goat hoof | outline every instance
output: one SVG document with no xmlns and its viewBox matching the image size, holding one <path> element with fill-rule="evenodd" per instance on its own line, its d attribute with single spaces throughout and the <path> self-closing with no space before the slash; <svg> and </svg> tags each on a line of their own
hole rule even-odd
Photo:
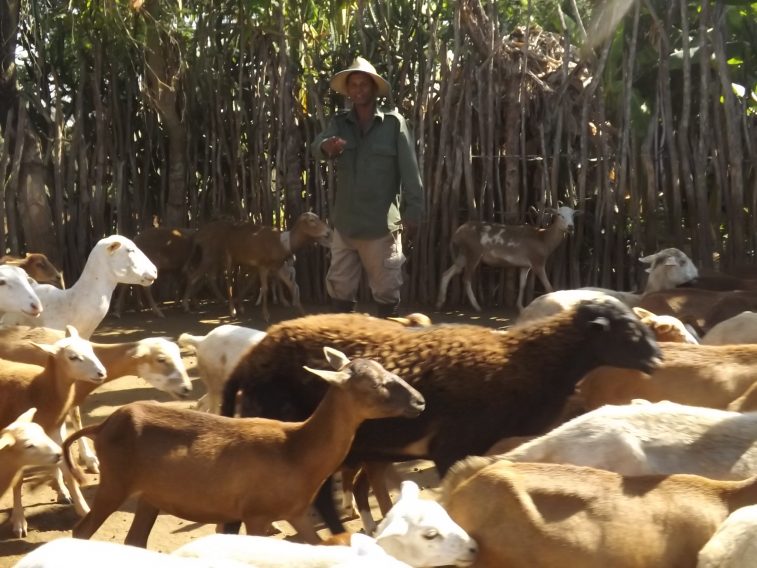
<svg viewBox="0 0 757 568">
<path fill-rule="evenodd" d="M 25 520 L 19 523 L 14 523 L 12 531 L 14 536 L 17 538 L 23 538 L 28 536 L 28 526 Z"/>
</svg>

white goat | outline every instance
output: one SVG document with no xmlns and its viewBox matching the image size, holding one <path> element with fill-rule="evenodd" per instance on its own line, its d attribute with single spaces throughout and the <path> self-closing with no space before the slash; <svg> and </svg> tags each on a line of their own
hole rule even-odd
<svg viewBox="0 0 757 568">
<path fill-rule="evenodd" d="M 153 264 L 131 240 L 123 236 L 113 235 L 100 240 L 90 253 L 81 275 L 75 284 L 67 289 L 60 289 L 50 285 L 35 285 L 34 289 L 45 308 L 44 313 L 36 319 L 22 314 L 6 314 L 1 320 L 3 324 L 19 324 L 64 329 L 66 325 L 73 325 L 85 339 L 90 337 L 107 313 L 113 291 L 118 283 L 149 285 L 157 278 L 157 270 Z"/>
<path fill-rule="evenodd" d="M 643 293 L 648 293 L 671 289 L 695 279 L 698 277 L 698 269 L 685 253 L 675 248 L 668 248 L 638 259 L 642 262 L 651 265 L 645 270 L 650 274 Z"/>
<path fill-rule="evenodd" d="M 51 345 L 37 344 L 39 348 L 48 352 L 48 359 L 44 367 L 9 361 L 1 361 L 0 370 L 0 427 L 9 424 L 24 411 L 34 407 L 38 409 L 34 419 L 54 441 L 60 442 L 60 427 L 74 399 L 76 381 L 84 381 L 101 384 L 106 376 L 105 368 L 95 355 L 90 342 L 78 336 L 75 328 L 68 326 L 68 335 Z M 21 500 L 21 481 L 14 486 L 14 507 L 11 519 L 13 533 L 20 538 L 28 533 Z M 86 502 L 79 495 L 75 495 L 74 504 L 78 513 L 84 515 L 87 510 Z M 78 488 L 69 471 L 64 471 L 66 484 L 71 492 L 78 493 Z"/>
<path fill-rule="evenodd" d="M 556 215 L 549 228 L 543 229 L 530 225 L 508 225 L 469 221 L 458 227 L 451 240 L 450 246 L 454 260 L 453 265 L 445 271 L 441 278 L 436 306 L 440 310 L 446 298 L 448 285 L 452 277 L 464 271 L 464 285 L 469 301 L 476 311 L 482 311 L 471 288 L 473 273 L 480 262 L 497 267 L 520 267 L 519 289 L 517 304 L 519 310 L 523 309 L 523 299 L 528 275 L 532 268 L 547 292 L 552 292 L 553 288 L 546 275 L 545 266 L 548 257 L 562 241 L 566 234 L 572 234 L 574 230 L 574 217 L 578 212 L 569 207 L 563 206 L 556 210 L 547 209 Z"/>
<path fill-rule="evenodd" d="M 139 494 L 137 510 L 125 543 L 145 546 L 155 519 L 161 510 L 183 518 L 208 523 L 244 522 L 248 534 L 265 534 L 271 522 L 282 519 L 289 521 L 305 539 L 315 543 L 319 540 L 306 513 L 320 486 L 344 461 L 359 426 L 365 419 L 395 416 L 416 417 L 425 406 L 421 394 L 372 359 L 349 360 L 341 352 L 325 347 L 326 357 L 335 371 L 310 370 L 332 384 L 309 420 L 295 423 L 253 418 L 229 418 L 147 402 L 138 402 L 121 407 L 99 425 L 85 428 L 69 437 L 63 445 L 65 463 L 70 464 L 69 446 L 81 436 L 93 437 L 101 464 L 101 479 L 91 511 L 73 530 L 73 537 L 90 538 L 101 525 L 130 495 Z"/>
<path fill-rule="evenodd" d="M 251 328 L 225 324 L 215 328 L 203 336 L 197 336 L 186 333 L 180 335 L 177 342 L 183 347 L 193 347 L 196 353 L 199 376 L 205 384 L 207 392 L 198 402 L 197 408 L 214 413 L 219 415 L 224 386 L 229 375 L 241 358 L 252 346 L 257 344 L 267 333 Z"/>
<path fill-rule="evenodd" d="M 187 558 L 227 560 L 258 568 L 364 568 L 368 567 L 409 568 L 409 565 L 388 555 L 373 539 L 365 535 L 358 533 L 351 535 L 350 546 L 323 546 L 297 543 L 269 537 L 221 534 L 208 535 L 194 540 L 174 551 L 173 555 Z"/>
<path fill-rule="evenodd" d="M 729 515 L 699 553 L 698 558 L 697 568 L 753 568 L 757 561 L 757 505 L 749 505 L 737 509 Z"/>
<path fill-rule="evenodd" d="M 706 333 L 702 339 L 702 344 L 711 345 L 752 344 L 757 343 L 757 313 L 750 311 L 745 311 L 737 315 L 719 323 L 714 326 Z"/>
<path fill-rule="evenodd" d="M 110 542 L 90 541 L 64 537 L 46 543 L 24 556 L 13 568 L 72 568 L 101 568 L 106 565 L 110 568 L 133 568 L 140 566 L 147 568 L 250 568 L 248 564 L 239 563 L 219 557 L 212 557 L 201 559 L 185 558 L 146 550 L 142 548 Z"/>
<path fill-rule="evenodd" d="M 0 311 L 9 314 L 21 313 L 31 318 L 38 318 L 43 311 L 43 304 L 32 286 L 34 282 L 23 269 L 16 265 L 0 265 Z"/>
<path fill-rule="evenodd" d="M 419 486 L 410 480 L 401 482 L 401 497 L 379 524 L 375 537 L 377 544 L 394 557 L 414 567 L 457 566 L 470 566 L 475 559 L 477 550 L 476 542 L 456 523 L 452 520 L 442 506 L 434 500 L 421 499 Z"/>
<path fill-rule="evenodd" d="M 513 461 L 530 462 L 549 462 L 588 466 L 613 471 L 628 476 L 682 473 L 695 474 L 713 479 L 730 480 L 744 479 L 757 474 L 757 412 L 741 413 L 701 407 L 688 406 L 670 402 L 649 403 L 624 405 L 606 405 L 576 418 L 537 438 L 499 457 Z"/>
<path fill-rule="evenodd" d="M 35 465 L 54 465 L 58 463 L 62 455 L 61 447 L 45 434 L 41 426 L 32 421 L 37 408 L 30 408 L 24 412 L 14 421 L 0 431 L 0 499 L 4 495 L 8 488 L 15 485 L 21 473 L 23 467 Z"/>
</svg>

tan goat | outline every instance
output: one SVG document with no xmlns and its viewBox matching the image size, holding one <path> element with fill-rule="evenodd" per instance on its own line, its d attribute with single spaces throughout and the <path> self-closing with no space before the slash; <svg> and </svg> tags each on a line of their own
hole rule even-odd
<svg viewBox="0 0 757 568">
<path fill-rule="evenodd" d="M 452 238 L 450 245 L 453 252 L 453 265 L 445 271 L 441 278 L 436 306 L 440 310 L 446 298 L 448 285 L 453 276 L 464 271 L 464 287 L 471 304 L 476 311 L 482 311 L 472 290 L 472 279 L 474 271 L 480 263 L 500 267 L 520 267 L 519 288 L 517 306 L 519 310 L 523 310 L 523 301 L 528 274 L 533 269 L 547 292 L 552 292 L 553 288 L 547 277 L 545 267 L 547 259 L 562 241 L 566 234 L 572 234 L 574 230 L 574 215 L 579 212 L 564 206 L 556 210 L 550 209 L 555 215 L 553 222 L 546 230 L 530 225 L 505 225 L 493 223 L 468 221 L 458 228 Z"/>
<path fill-rule="evenodd" d="M 644 399 L 654 402 L 665 400 L 689 405 L 725 409 L 736 399 L 741 396 L 755 383 L 757 372 L 757 345 L 739 345 L 717 346 L 693 345 L 678 343 L 659 343 L 663 356 L 662 364 L 649 375 L 636 371 L 606 367 L 600 367 L 588 373 L 578 385 L 577 392 L 587 411 L 606 404 L 628 404 L 634 399 Z"/>
<path fill-rule="evenodd" d="M 153 403 L 133 403 L 120 408 L 100 425 L 86 428 L 68 438 L 63 445 L 65 461 L 70 465 L 69 446 L 81 436 L 93 437 L 101 465 L 101 480 L 91 511 L 73 530 L 73 537 L 90 538 L 106 519 L 131 495 L 139 494 L 135 518 L 126 538 L 126 544 L 145 546 L 158 512 L 163 511 L 195 522 L 218 523 L 243 520 L 248 534 L 264 535 L 271 522 L 284 518 L 296 527 L 305 539 L 315 542 L 319 540 L 305 514 L 320 486 L 343 462 L 358 427 L 365 419 L 396 416 L 414 417 L 425 407 L 422 396 L 396 375 L 387 371 L 375 361 L 364 359 L 349 360 L 340 352 L 327 347 L 323 350 L 334 371 L 311 371 L 331 383 L 331 387 L 311 417 L 304 422 L 292 423 L 257 418 L 235 419 L 189 410 L 176 409 Z"/>
<path fill-rule="evenodd" d="M 200 228 L 195 236 L 194 243 L 201 255 L 200 262 L 189 269 L 187 289 L 181 302 L 186 312 L 189 308 L 189 302 L 198 283 L 207 276 L 217 275 L 224 269 L 227 275 L 227 289 L 230 315 L 236 316 L 237 307 L 233 294 L 231 280 L 231 270 L 236 266 L 250 267 L 257 270 L 260 278 L 263 316 L 267 322 L 270 318 L 268 307 L 268 288 L 270 275 L 276 275 L 287 287 L 293 299 L 293 303 L 302 313 L 302 307 L 289 269 L 284 262 L 298 250 L 314 242 L 329 247 L 332 230 L 315 214 L 308 212 L 300 215 L 290 230 L 285 231 L 248 222 L 237 223 L 225 221 L 217 221 Z"/>
<path fill-rule="evenodd" d="M 79 336 L 75 328 L 68 326 L 66 337 L 57 341 L 53 345 L 35 344 L 48 353 L 44 367 L 0 359 L 0 427 L 4 427 L 26 410 L 34 407 L 38 409 L 34 419 L 52 439 L 59 441 L 61 425 L 74 400 L 76 381 L 85 381 L 100 385 L 106 377 L 106 371 L 95 355 L 89 342 Z M 24 536 L 28 530 L 21 503 L 21 482 L 14 487 L 14 508 L 11 518 L 13 532 L 17 536 Z M 85 514 L 86 504 L 75 495 L 74 502 L 78 513 Z M 67 471 L 64 478 L 71 492 L 79 490 Z"/>
<path fill-rule="evenodd" d="M 21 268 L 32 278 L 39 284 L 50 284 L 65 289 L 65 285 L 62 273 L 51 263 L 47 256 L 41 253 L 26 253 L 25 257 L 17 257 L 10 255 L 6 255 L 0 258 L 0 264 L 7 264 L 17 266 Z"/>
<path fill-rule="evenodd" d="M 479 555 L 473 566 L 477 568 L 565 568 L 635 568 L 696 566 L 698 552 L 732 511 L 742 506 L 757 503 L 757 478 L 740 481 L 717 481 L 690 475 L 624 477 L 613 472 L 584 467 L 542 463 L 515 463 L 494 458 L 477 457 L 464 460 L 453 467 L 443 481 L 443 503 L 452 518 L 479 544 Z"/>
</svg>

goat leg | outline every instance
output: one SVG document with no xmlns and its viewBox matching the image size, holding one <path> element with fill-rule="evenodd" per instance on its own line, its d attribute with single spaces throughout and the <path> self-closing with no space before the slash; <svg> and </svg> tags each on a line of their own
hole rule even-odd
<svg viewBox="0 0 757 568">
<path fill-rule="evenodd" d="M 146 548 L 149 535 L 160 512 L 158 508 L 148 503 L 142 499 L 138 499 L 133 520 L 124 542 L 128 545 L 137 546 L 142 548 Z"/>
<path fill-rule="evenodd" d="M 326 525 L 332 534 L 338 534 L 346 531 L 341 521 L 333 496 L 333 489 L 334 483 L 333 476 L 330 476 L 323 484 L 319 490 L 314 501 L 314 505 Z"/>
</svg>

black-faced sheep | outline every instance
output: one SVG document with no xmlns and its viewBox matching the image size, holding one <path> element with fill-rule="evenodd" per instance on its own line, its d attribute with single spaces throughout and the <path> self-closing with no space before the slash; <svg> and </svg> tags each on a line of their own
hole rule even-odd
<svg viewBox="0 0 757 568">
<path fill-rule="evenodd" d="M 626 307 L 599 302 L 584 302 L 550 318 L 503 333 L 475 325 L 435 326 L 410 330 L 390 322 L 358 314 L 325 314 L 287 321 L 270 327 L 267 336 L 242 359 L 230 377 L 224 394 L 223 415 L 233 415 L 238 389 L 242 389 L 242 415 L 298 420 L 310 414 L 324 394 L 326 388 L 302 372 L 302 365 L 315 365 L 325 345 L 333 345 L 351 356 L 374 358 L 418 389 L 427 400 L 427 410 L 417 419 L 384 419 L 363 424 L 358 432 L 349 457 L 354 460 L 393 460 L 431 458 L 442 475 L 455 461 L 467 455 L 485 452 L 494 442 L 506 436 L 539 434 L 556 418 L 579 380 L 588 372 L 601 364 L 642 370 L 656 367 L 660 352 L 649 331 Z M 319 507 L 332 531 L 339 531 L 340 523 L 329 497 L 319 500 Z"/>
</svg>

